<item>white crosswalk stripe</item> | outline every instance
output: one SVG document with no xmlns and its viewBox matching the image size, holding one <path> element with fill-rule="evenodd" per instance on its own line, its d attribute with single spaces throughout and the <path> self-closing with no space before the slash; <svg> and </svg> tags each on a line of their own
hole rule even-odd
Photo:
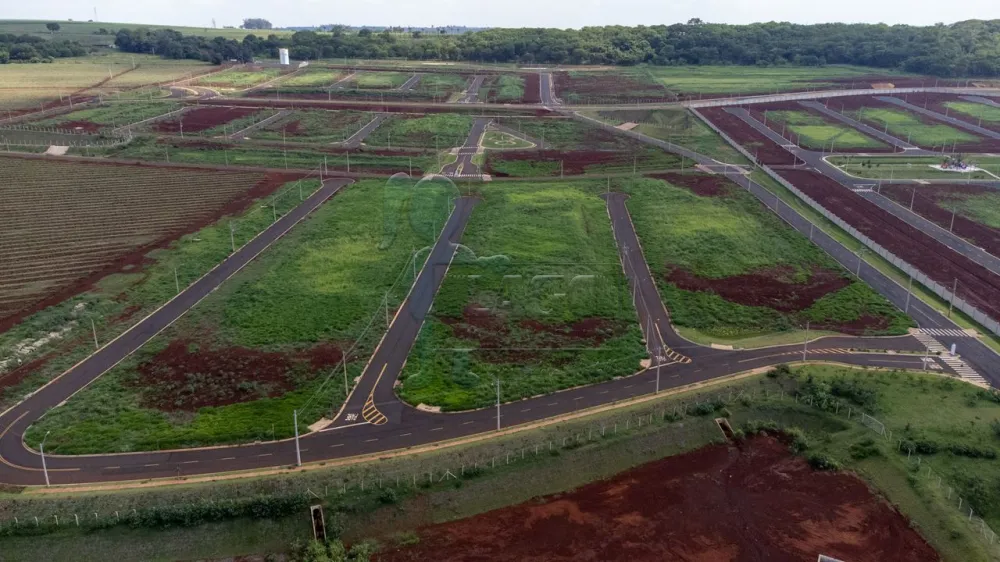
<svg viewBox="0 0 1000 562">
<path fill-rule="evenodd" d="M 916 332 L 932 336 L 943 337 L 957 337 L 970 338 L 974 336 L 961 329 L 940 329 L 933 328 L 929 329 L 920 329 Z"/>
<path fill-rule="evenodd" d="M 985 379 L 976 371 L 957 356 L 952 356 L 945 347 L 941 344 L 931 335 L 925 332 L 933 331 L 942 332 L 942 335 L 951 335 L 950 332 L 960 332 L 963 337 L 970 337 L 962 330 L 934 329 L 922 329 L 911 332 L 913 336 L 925 346 L 930 353 L 938 354 L 939 359 L 956 373 L 963 380 L 975 385 L 987 388 L 990 386 L 989 382 Z"/>
<path fill-rule="evenodd" d="M 850 189 L 856 193 L 869 193 L 873 192 L 873 188 L 872 190 L 870 186 L 855 186 Z"/>
</svg>

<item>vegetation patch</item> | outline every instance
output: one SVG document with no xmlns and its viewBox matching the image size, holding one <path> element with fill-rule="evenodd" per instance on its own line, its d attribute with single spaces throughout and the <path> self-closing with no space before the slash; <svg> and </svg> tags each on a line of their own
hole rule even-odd
<svg viewBox="0 0 1000 562">
<path fill-rule="evenodd" d="M 370 146 L 391 147 L 407 147 L 429 149 L 443 149 L 462 146 L 471 130 L 474 118 L 468 115 L 449 113 L 422 115 L 407 115 L 393 116 L 369 135 L 365 142 Z"/>
<path fill-rule="evenodd" d="M 742 164 L 748 163 L 745 158 L 698 118 L 686 109 L 630 110 L 609 110 L 597 112 L 592 116 L 616 126 L 628 123 L 638 124 L 633 130 L 651 137 L 680 145 L 725 163 Z"/>
<path fill-rule="evenodd" d="M 523 178 L 566 175 L 624 173 L 635 171 L 669 170 L 678 169 L 683 165 L 693 166 L 693 163 L 673 154 L 654 148 L 646 147 L 635 152 L 613 151 L 561 151 L 549 150 L 506 152 L 499 151 L 487 153 L 486 168 L 487 172 L 497 177 L 519 177 Z"/>
<path fill-rule="evenodd" d="M 250 132 L 249 137 L 253 139 L 268 140 L 286 140 L 297 142 L 334 143 L 344 141 L 358 131 L 375 117 L 375 113 L 346 110 L 342 111 L 299 110 L 286 117 Z"/>
<path fill-rule="evenodd" d="M 779 110 L 754 111 L 754 115 L 773 129 L 780 129 L 785 132 L 785 137 L 790 138 L 803 147 L 819 150 L 835 151 L 845 149 L 886 149 L 886 145 L 847 126 L 829 121 L 824 117 L 805 110 L 797 110 L 777 109 Z"/>
<path fill-rule="evenodd" d="M 34 125 L 67 129 L 80 128 L 89 132 L 118 127 L 152 118 L 179 109 L 180 104 L 160 102 L 140 103 L 107 103 L 94 107 L 90 107 L 31 123 Z"/>
<path fill-rule="evenodd" d="M 521 76 L 514 74 L 502 74 L 488 80 L 484 86 L 487 90 L 486 99 L 492 103 L 515 103 L 520 102 L 524 95 L 525 91 L 525 79 Z"/>
</svg>

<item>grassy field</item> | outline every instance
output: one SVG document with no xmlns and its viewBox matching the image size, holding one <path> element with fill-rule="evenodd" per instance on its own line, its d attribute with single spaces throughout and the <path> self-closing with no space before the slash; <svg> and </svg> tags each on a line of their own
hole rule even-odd
<svg viewBox="0 0 1000 562">
<path fill-rule="evenodd" d="M 849 78 L 875 74 L 884 75 L 897 73 L 883 69 L 877 69 L 849 66 L 830 65 L 822 67 L 798 67 L 790 66 L 768 67 L 724 66 L 687 66 L 649 67 L 648 71 L 652 76 L 669 90 L 682 94 L 701 93 L 710 94 L 733 93 L 761 93 L 815 88 L 831 84 L 823 80 L 833 78 Z M 859 81 L 857 87 L 867 87 L 868 83 L 864 81 Z"/>
<path fill-rule="evenodd" d="M 263 68 L 255 70 L 246 70 L 239 67 L 233 69 L 227 70 L 194 80 L 191 84 L 197 86 L 218 87 L 222 88 L 243 89 L 255 86 L 276 78 L 282 73 L 282 69 L 278 68 Z"/>
<path fill-rule="evenodd" d="M 575 153 L 570 151 L 544 154 L 525 152 L 516 152 L 506 153 L 499 151 L 487 154 L 489 170 L 510 177 L 529 178 L 587 174 L 596 175 L 621 175 L 636 172 L 672 170 L 694 166 L 693 162 L 679 156 L 651 147 L 641 147 L 630 151 L 612 151 Z"/>
<path fill-rule="evenodd" d="M 941 165 L 945 159 L 934 157 L 880 156 L 874 157 L 830 157 L 828 161 L 855 176 L 874 179 L 953 179 L 958 180 L 971 179 L 1000 180 L 1000 157 L 974 156 L 965 157 L 965 163 L 984 169 L 970 172 L 949 171 L 932 168 L 933 165 Z"/>
<path fill-rule="evenodd" d="M 536 145 L 525 140 L 505 132 L 492 130 L 486 132 L 483 137 L 481 144 L 484 148 L 491 149 L 527 149 L 532 148 Z"/>
<path fill-rule="evenodd" d="M 667 279 L 674 269 L 705 279 L 721 280 L 757 272 L 774 279 L 782 278 L 787 294 L 822 272 L 845 272 L 824 253 L 763 208 L 755 198 L 735 186 L 714 197 L 699 196 L 690 190 L 658 180 L 646 179 L 626 185 L 625 191 L 630 194 L 629 207 L 648 262 L 675 324 L 721 340 L 735 340 L 795 330 L 810 322 L 815 330 L 852 322 L 870 314 L 886 320 L 885 333 L 904 333 L 912 322 L 866 285 L 852 279 L 844 287 L 824 295 L 804 309 L 781 311 L 773 307 L 783 303 L 749 305 L 726 299 L 716 292 L 683 290 Z M 764 280 L 733 282 L 761 284 Z"/>
<path fill-rule="evenodd" d="M 500 124 L 519 131 L 536 141 L 541 149 L 568 150 L 581 150 L 585 149 L 600 150 L 622 149 L 630 146 L 634 146 L 634 142 L 624 137 L 614 135 L 596 127 L 570 118 L 533 118 L 531 119 L 516 119 L 500 120 Z"/>
<path fill-rule="evenodd" d="M 114 44 L 114 34 L 121 29 L 171 29 L 187 35 L 203 36 L 212 38 L 219 37 L 240 40 L 251 34 L 264 38 L 268 35 L 289 36 L 294 32 L 283 30 L 248 30 L 231 28 L 191 27 L 168 25 L 152 25 L 133 23 L 76 21 L 72 22 L 61 20 L 0 20 L 0 33 L 29 34 L 49 39 L 77 41 L 85 45 L 106 46 Z M 54 34 L 46 30 L 45 23 L 56 22 L 61 26 L 60 31 Z M 108 34 L 97 34 L 101 28 L 108 30 Z"/>
<path fill-rule="evenodd" d="M 1000 123 L 1000 108 L 984 104 L 972 102 L 948 101 L 943 104 L 951 110 L 989 123 Z"/>
<path fill-rule="evenodd" d="M 425 95 L 431 96 L 433 100 L 443 101 L 453 94 L 459 93 L 465 90 L 468 79 L 460 74 L 427 73 L 422 75 L 420 81 L 414 89 L 414 92 Z"/>
<path fill-rule="evenodd" d="M 88 106 L 87 108 L 63 114 L 38 121 L 31 122 L 32 125 L 62 128 L 64 123 L 84 121 L 104 127 L 115 127 L 146 120 L 181 108 L 180 104 L 169 102 L 136 102 L 134 103 L 107 103 L 97 106 Z"/>
<path fill-rule="evenodd" d="M 596 112 L 590 116 L 617 126 L 626 123 L 637 123 L 638 125 L 634 130 L 645 135 L 677 144 L 713 158 L 721 162 L 736 164 L 746 164 L 748 161 L 699 119 L 685 109 L 658 109 L 656 110 L 638 110 L 606 111 Z"/>
<path fill-rule="evenodd" d="M 374 118 L 374 113 L 348 110 L 340 111 L 306 110 L 296 110 L 293 114 L 254 131 L 249 136 L 254 139 L 269 140 L 285 140 L 297 142 L 334 143 L 346 140 Z"/>
<path fill-rule="evenodd" d="M 947 209 L 956 209 L 959 214 L 993 228 L 1000 229 L 1000 192 L 988 192 L 977 195 L 964 197 L 948 201 L 942 201 L 941 206 Z"/>
<path fill-rule="evenodd" d="M 437 148 L 444 149 L 463 145 L 472 127 L 474 117 L 465 114 L 441 113 L 440 114 L 393 116 L 376 129 L 365 141 L 367 145 L 381 147 L 400 147 L 433 149 Z"/>
<path fill-rule="evenodd" d="M 484 443 L 352 467 L 329 468 L 242 481 L 232 485 L 204 484 L 106 494 L 8 495 L 0 498 L 0 511 L 5 519 L 49 519 L 55 513 L 70 521 L 73 513 L 98 513 L 101 517 L 158 507 L 162 509 L 249 496 L 289 497 L 311 489 L 308 501 L 324 504 L 329 530 L 351 542 L 376 536 L 385 544 L 420 538 L 418 527 L 469 516 L 578 487 L 642 463 L 719 442 L 721 435 L 712 418 L 722 415 L 739 431 L 757 426 L 785 427 L 797 434 L 796 446 L 805 457 L 828 458 L 863 478 L 905 515 L 947 562 L 996 559 L 997 552 L 957 507 L 955 491 L 976 499 L 978 482 L 985 484 L 987 496 L 972 501 L 989 501 L 998 477 L 997 460 L 969 458 L 952 451 L 993 450 L 998 446 L 989 425 L 1000 417 L 1000 407 L 968 385 L 941 376 L 810 366 L 772 377 L 762 375 L 702 390 L 681 393 L 546 428 L 494 439 Z M 40 538 L 27 536 L 4 539 L 5 551 L 13 560 L 62 559 L 69 553 L 77 560 L 200 559 L 284 552 L 293 538 L 305 537 L 310 531 L 300 515 L 268 520 L 244 518 L 163 530 L 120 526 L 106 530 L 79 530 L 67 525 Z M 848 419 L 847 410 L 863 409 L 883 422 L 909 444 L 920 440 L 937 444 L 938 453 L 923 456 L 920 466 L 858 421 L 857 414 Z M 404 477 L 400 486 L 392 486 L 393 474 L 438 473 L 463 463 L 468 468 L 475 458 L 481 464 L 513 452 L 510 463 L 466 474 L 459 480 L 412 488 Z M 395 489 L 395 499 L 380 501 L 381 489 L 370 484 L 363 494 L 358 485 L 362 476 Z M 532 455 L 535 444 L 557 443 L 556 454 Z M 653 423 L 632 424 L 627 432 L 624 421 L 654 414 Z M 997 515 L 983 511 L 991 527 L 998 527 Z M 926 476 L 926 465 L 943 478 L 939 490 L 937 478 Z M 566 448 L 557 447 L 565 436 L 573 439 Z M 680 415 L 682 403 L 688 406 L 689 415 Z M 600 427 L 609 428 L 602 438 Z M 520 449 L 529 453 L 521 460 Z"/>
<path fill-rule="evenodd" d="M 866 107 L 858 111 L 846 113 L 860 120 L 887 131 L 896 137 L 924 147 L 931 147 L 947 145 L 954 143 L 974 143 L 979 142 L 980 138 L 943 124 L 926 124 L 917 116 L 905 110 L 899 109 L 870 108 Z"/>
<path fill-rule="evenodd" d="M 328 87 L 345 75 L 343 71 L 324 69 L 310 69 L 298 73 L 280 81 L 277 85 L 279 87 Z"/>
<path fill-rule="evenodd" d="M 635 373 L 645 353 L 617 254 L 604 201 L 599 198 L 603 182 L 507 183 L 481 187 L 482 201 L 473 213 L 462 242 L 467 249 L 455 260 L 436 299 L 433 316 L 426 323 L 401 375 L 400 397 L 409 403 L 439 406 L 446 410 L 459 410 L 489 405 L 495 398 L 494 378 L 500 378 L 502 402 Z"/>
<path fill-rule="evenodd" d="M 352 82 L 353 87 L 360 89 L 388 89 L 397 88 L 406 82 L 413 74 L 402 72 L 382 72 L 366 71 L 358 74 Z"/>
<path fill-rule="evenodd" d="M 769 111 L 765 113 L 768 122 L 772 127 L 777 127 L 775 123 L 780 124 L 782 129 L 786 128 L 795 135 L 795 139 L 801 146 L 816 149 L 826 149 L 834 151 L 838 148 L 883 148 L 884 144 L 855 130 L 850 127 L 831 122 L 820 116 L 804 111 Z"/>
<path fill-rule="evenodd" d="M 52 429 L 46 449 L 63 453 L 109 452 L 197 446 L 288 437 L 292 433 L 291 414 L 297 408 L 303 427 L 337 407 L 346 392 L 336 365 L 342 355 L 359 337 L 362 344 L 348 357 L 350 378 L 356 377 L 385 326 L 380 307 L 388 291 L 389 304 L 394 307 L 405 295 L 412 280 L 412 249 L 430 244 L 448 212 L 447 204 L 424 206 L 406 190 L 389 190 L 382 181 L 363 181 L 352 185 L 146 346 L 29 430 L 29 443 Z M 211 227 L 205 235 L 226 241 L 228 226 Z M 184 383 L 174 388 L 168 381 L 179 379 Z"/>
<path fill-rule="evenodd" d="M 495 103 L 506 103 L 517 102 L 521 100 L 524 94 L 524 78 L 518 75 L 508 74 L 503 74 L 496 77 L 492 84 L 484 84 L 484 89 L 491 94 L 489 100 Z"/>
</svg>

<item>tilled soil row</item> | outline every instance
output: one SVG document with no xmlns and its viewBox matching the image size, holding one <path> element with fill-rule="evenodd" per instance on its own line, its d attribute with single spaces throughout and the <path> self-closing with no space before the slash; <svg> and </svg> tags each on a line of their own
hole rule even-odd
<svg viewBox="0 0 1000 562">
<path fill-rule="evenodd" d="M 921 185 L 887 184 L 882 186 L 881 193 L 908 209 L 912 199 L 914 212 L 946 229 L 951 228 L 956 235 L 970 241 L 994 255 L 1000 256 L 1000 229 L 995 229 L 944 208 L 941 204 L 951 200 L 963 199 L 962 195 L 974 195 L 989 191 L 986 187 L 956 184 L 948 185 Z M 952 218 L 954 218 L 954 224 L 952 229 Z M 915 189 L 917 195 L 913 197 Z"/>
<path fill-rule="evenodd" d="M 800 162 L 794 155 L 758 131 L 738 117 L 728 112 L 723 107 L 702 108 L 698 111 L 733 139 L 757 157 L 762 164 L 769 165 L 794 165 Z"/>
</svg>

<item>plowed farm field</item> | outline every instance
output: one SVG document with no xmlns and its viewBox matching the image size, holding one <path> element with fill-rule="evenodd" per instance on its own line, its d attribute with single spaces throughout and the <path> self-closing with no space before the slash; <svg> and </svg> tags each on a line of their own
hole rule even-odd
<svg viewBox="0 0 1000 562">
<path fill-rule="evenodd" d="M 145 254 L 181 235 L 196 230 L 222 214 L 238 211 L 285 181 L 256 173 L 234 172 L 212 172 L 144 166 L 126 166 L 5 158 L 0 159 L 0 225 L 0 331 L 9 328 L 14 322 L 32 312 L 61 301 L 85 289 L 105 275 L 142 263 Z"/>
</svg>

